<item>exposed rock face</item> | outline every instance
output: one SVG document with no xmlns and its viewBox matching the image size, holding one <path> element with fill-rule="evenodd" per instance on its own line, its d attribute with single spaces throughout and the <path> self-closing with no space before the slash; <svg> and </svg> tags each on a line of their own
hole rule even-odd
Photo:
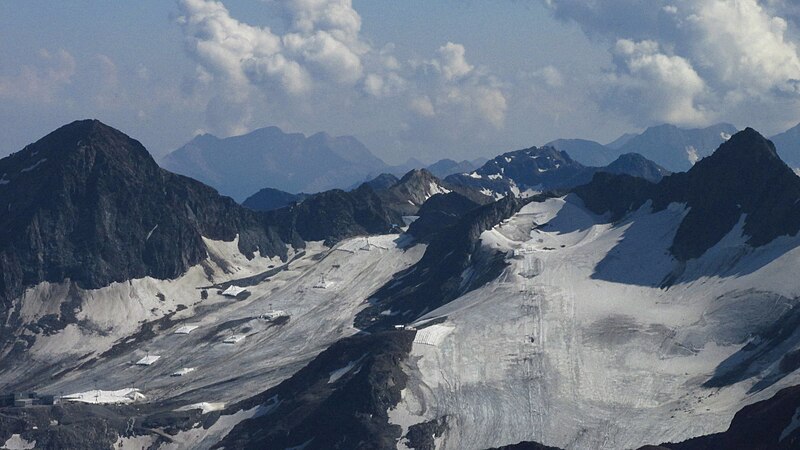
<svg viewBox="0 0 800 450">
<path fill-rule="evenodd" d="M 380 329 L 412 320 L 497 277 L 505 266 L 504 255 L 481 251 L 480 235 L 519 211 L 525 203 L 512 195 L 495 202 L 471 210 L 454 225 L 444 229 L 432 238 L 422 259 L 409 269 L 396 275 L 395 280 L 374 293 L 369 307 L 361 311 L 356 318 L 355 326 L 364 329 Z M 380 313 L 387 310 L 404 311 L 397 315 L 385 315 Z M 471 275 L 465 278 L 463 273 L 468 267 L 472 268 Z"/>
<path fill-rule="evenodd" d="M 286 244 L 263 223 L 262 218 L 199 182 L 165 171 L 159 167 L 139 142 L 95 120 L 83 120 L 64 126 L 35 143 L 0 161 L 0 175 L 5 182 L 0 187 L 0 204 L 5 213 L 0 216 L 0 296 L 4 307 L 26 287 L 44 281 L 58 282 L 68 279 L 85 288 L 97 288 L 113 282 L 148 276 L 163 279 L 176 277 L 208 255 L 201 237 L 231 241 L 239 234 L 239 247 L 243 254 L 286 255 Z"/>
<path fill-rule="evenodd" d="M 451 192 L 446 194 L 438 194 L 433 196 L 422 205 L 417 213 L 419 218 L 412 223 L 408 229 L 408 233 L 419 240 L 425 241 L 429 239 L 437 232 L 456 224 L 460 218 L 480 205 L 464 196 L 455 192 Z"/>
<path fill-rule="evenodd" d="M 385 207 L 381 199 L 369 185 L 363 185 L 359 188 L 350 192 L 339 190 L 326 191 L 309 197 L 301 203 L 285 208 L 268 212 L 266 216 L 266 223 L 275 225 L 282 231 L 284 239 L 291 240 L 296 235 L 306 241 L 324 241 L 328 244 L 332 244 L 344 238 L 357 235 L 382 234 L 391 232 L 396 224 L 402 223 L 402 218 L 390 209 Z"/>
<path fill-rule="evenodd" d="M 699 257 L 733 228 L 744 214 L 744 232 L 748 237 L 747 243 L 754 246 L 764 245 L 779 236 L 796 234 L 800 229 L 800 210 L 795 206 L 800 194 L 800 180 L 787 165 L 780 160 L 773 144 L 750 127 L 733 136 L 712 155 L 700 161 L 688 172 L 670 175 L 657 184 L 622 176 L 597 175 L 590 184 L 578 188 L 574 191 L 583 198 L 589 208 L 598 213 L 612 212 L 617 218 L 651 200 L 656 211 L 665 209 L 670 202 L 684 203 L 691 209 L 678 229 L 671 250 L 676 259 L 685 260 Z"/>
<path fill-rule="evenodd" d="M 271 188 L 264 188 L 246 199 L 242 204 L 244 206 L 255 211 L 269 211 L 282 208 L 290 205 L 294 203 L 299 202 L 308 197 L 308 194 L 293 194 L 275 189 Z"/>
<path fill-rule="evenodd" d="M 703 450 L 726 449 L 771 450 L 787 450 L 800 448 L 800 417 L 798 413 L 800 406 L 800 386 L 794 386 L 780 391 L 771 398 L 745 407 L 735 415 L 728 430 L 720 433 L 699 437 L 677 444 L 661 444 L 663 448 L 674 450 Z"/>
<path fill-rule="evenodd" d="M 637 153 L 628 153 L 620 156 L 610 164 L 600 169 L 600 171 L 615 174 L 625 174 L 641 178 L 654 183 L 661 181 L 661 179 L 671 173 L 667 170 L 652 161 Z"/>
<path fill-rule="evenodd" d="M 260 405 L 270 411 L 263 416 L 241 422 L 214 448 L 288 448 L 300 446 L 309 449 L 373 449 L 394 448 L 401 435 L 400 426 L 390 424 L 387 411 L 399 402 L 407 377 L 402 368 L 402 361 L 407 358 L 415 333 L 411 331 L 393 331 L 367 335 L 355 336 L 341 340 L 322 353 L 288 380 L 258 396 L 234 406 L 230 410 L 247 409 Z"/>
<path fill-rule="evenodd" d="M 394 174 L 384 173 L 364 183 L 368 185 L 374 189 L 372 190 L 379 191 L 386 190 L 395 185 L 400 180 Z"/>
<path fill-rule="evenodd" d="M 333 137 L 321 132 L 308 137 L 298 133 L 285 133 L 276 127 L 267 127 L 244 135 L 221 139 L 211 135 L 201 135 L 165 157 L 161 163 L 166 169 L 192 177 L 218 189 L 222 194 L 231 196 L 240 201 L 267 185 L 291 193 L 302 192 L 317 192 L 328 189 L 346 187 L 387 166 L 361 143 L 352 136 Z"/>
<path fill-rule="evenodd" d="M 656 181 L 669 172 L 640 155 L 623 155 L 606 167 L 587 167 L 572 159 L 568 153 L 551 147 L 533 148 L 506 153 L 495 158 L 470 174 L 451 175 L 444 180 L 454 185 L 469 186 L 491 196 L 502 196 L 511 193 L 518 194 L 529 189 L 540 192 L 569 189 L 589 182 L 597 171 L 630 175 Z"/>
</svg>

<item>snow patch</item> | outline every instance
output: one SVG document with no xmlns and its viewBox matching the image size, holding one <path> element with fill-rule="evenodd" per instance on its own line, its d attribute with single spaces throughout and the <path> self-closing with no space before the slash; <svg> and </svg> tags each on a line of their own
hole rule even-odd
<svg viewBox="0 0 800 450">
<path fill-rule="evenodd" d="M 356 360 L 348 362 L 348 364 L 343 367 L 330 372 L 329 377 L 328 384 L 334 383 L 340 379 L 349 372 L 363 360 L 368 354 L 364 354 Z"/>
<path fill-rule="evenodd" d="M 476 172 L 472 172 L 467 175 L 470 177 L 476 179 L 481 179 L 482 177 L 481 175 Z"/>
<path fill-rule="evenodd" d="M 200 327 L 197 325 L 184 325 L 174 331 L 174 334 L 188 334 Z"/>
<path fill-rule="evenodd" d="M 22 437 L 18 434 L 13 434 L 5 443 L 0 449 L 15 450 L 25 450 L 34 449 L 36 445 L 36 440 L 28 441 Z"/>
<path fill-rule="evenodd" d="M 42 158 L 42 159 L 38 161 L 32 165 L 26 168 L 21 169 L 20 172 L 24 173 L 29 172 L 37 168 L 38 166 L 47 161 L 47 158 Z"/>
<path fill-rule="evenodd" d="M 179 408 L 175 411 L 188 411 L 196 409 L 200 409 L 204 415 L 210 412 L 223 410 L 225 407 L 225 402 L 200 402 L 193 404 L 187 405 Z"/>
</svg>

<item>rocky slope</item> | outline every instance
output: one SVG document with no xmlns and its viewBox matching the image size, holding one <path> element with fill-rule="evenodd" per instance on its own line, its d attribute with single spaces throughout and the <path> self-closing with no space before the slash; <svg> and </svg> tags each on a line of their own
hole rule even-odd
<svg viewBox="0 0 800 450">
<path fill-rule="evenodd" d="M 260 217 L 199 182 L 167 172 L 159 167 L 140 143 L 94 119 L 66 125 L 20 151 L 0 161 L 0 173 L 4 181 L 0 187 L 0 202 L 5 212 L 0 218 L 0 303 L 4 311 L 25 288 L 44 281 L 57 282 L 68 279 L 83 288 L 97 288 L 115 282 L 148 276 L 161 279 L 175 278 L 208 256 L 202 237 L 231 241 L 238 235 L 239 250 L 245 255 L 286 256 L 286 245 Z"/>
</svg>

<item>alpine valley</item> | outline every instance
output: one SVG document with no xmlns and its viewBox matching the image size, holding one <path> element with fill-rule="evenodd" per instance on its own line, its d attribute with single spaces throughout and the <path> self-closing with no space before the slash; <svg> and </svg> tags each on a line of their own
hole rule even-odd
<svg viewBox="0 0 800 450">
<path fill-rule="evenodd" d="M 459 449 L 798 449 L 800 440 L 800 179 L 781 157 L 796 165 L 797 131 L 777 135 L 778 148 L 756 131 L 722 124 L 692 131 L 665 124 L 608 144 L 573 139 L 502 153 L 488 160 L 388 166 L 354 138 L 290 134 L 273 127 L 225 140 L 204 134 L 166 157 L 161 168 L 140 142 L 94 119 L 67 124 L 0 161 L 0 446 L 9 449 Z"/>
</svg>

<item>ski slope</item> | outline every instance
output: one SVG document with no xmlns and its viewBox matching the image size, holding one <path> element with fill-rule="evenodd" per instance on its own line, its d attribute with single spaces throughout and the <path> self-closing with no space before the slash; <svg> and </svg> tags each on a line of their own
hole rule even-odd
<svg viewBox="0 0 800 450">
<path fill-rule="evenodd" d="M 746 404 L 767 398 L 783 387 L 800 382 L 798 371 L 758 386 L 767 373 L 774 373 L 780 355 L 765 356 L 756 373 L 724 387 L 703 387 L 720 364 L 777 321 L 796 304 L 800 289 L 794 270 L 800 257 L 799 237 L 782 237 L 757 250 L 745 246 L 741 223 L 703 257 L 682 266 L 669 255 L 668 248 L 686 210 L 679 203 L 653 214 L 649 204 L 616 225 L 586 210 L 574 195 L 525 206 L 516 216 L 482 235 L 483 245 L 507 252 L 508 267 L 500 278 L 428 314 L 421 320 L 446 317 L 440 326 L 450 329 L 435 345 L 416 340 L 406 370 L 410 378 L 401 403 L 389 412 L 391 421 L 406 430 L 414 424 L 447 416 L 448 431 L 436 440 L 438 449 L 480 449 L 530 440 L 567 449 L 617 449 L 677 441 L 726 429 L 735 413 Z M 776 353 L 800 344 L 797 332 Z M 678 280 L 667 289 L 658 287 L 671 274 Z"/>
</svg>

